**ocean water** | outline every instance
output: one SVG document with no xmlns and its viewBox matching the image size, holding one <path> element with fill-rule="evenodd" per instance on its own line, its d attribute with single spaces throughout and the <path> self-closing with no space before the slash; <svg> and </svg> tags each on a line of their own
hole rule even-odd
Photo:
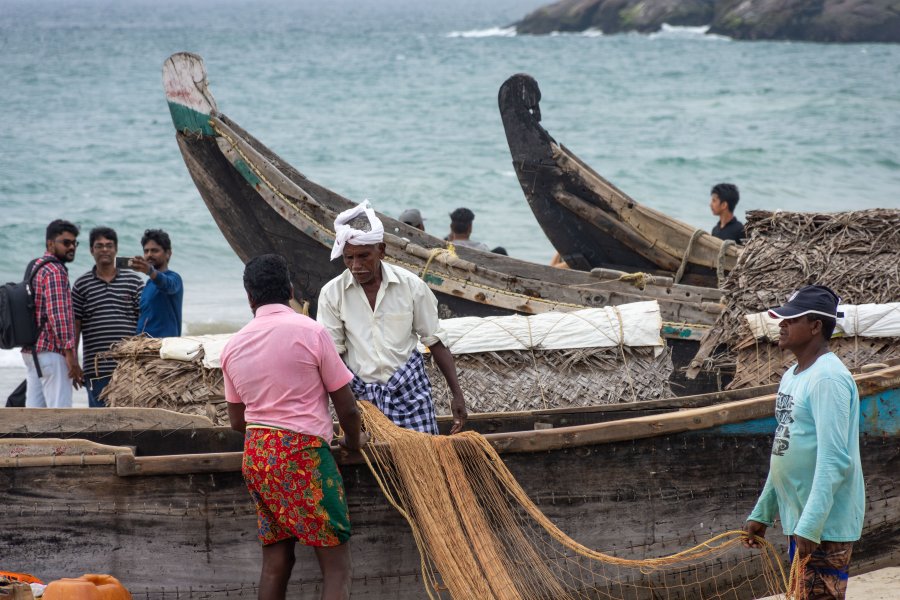
<svg viewBox="0 0 900 600">
<path fill-rule="evenodd" d="M 703 35 L 703 28 L 666 28 L 657 34 L 604 36 L 599 32 L 539 37 L 516 36 L 508 25 L 543 3 L 539 0 L 332 0 L 328 3 L 211 1 L 0 0 L 0 280 L 18 280 L 27 261 L 42 252 L 44 227 L 53 218 L 70 218 L 86 231 L 101 223 L 118 229 L 121 254 L 137 253 L 142 230 L 161 226 L 173 235 L 173 268 L 185 277 L 185 329 L 193 333 L 235 330 L 250 317 L 240 284 L 241 266 L 201 201 L 178 151 L 161 86 L 161 64 L 171 53 L 186 50 L 204 55 L 218 107 L 311 178 L 353 199 L 370 198 L 379 210 L 395 215 L 409 206 L 422 209 L 429 231 L 447 232 L 449 211 L 466 205 L 476 212 L 474 237 L 528 260 L 547 261 L 553 252 L 527 206 L 512 169 L 496 102 L 498 87 L 512 73 L 529 72 L 541 85 L 543 123 L 553 136 L 636 199 L 703 228 L 713 225 L 707 206 L 709 188 L 720 180 L 737 182 L 743 195 L 738 209 L 840 210 L 900 205 L 900 46 L 743 42 Z M 0 402 L 24 371 L 17 352 L 0 352 Z M 93 265 L 85 242 L 70 269 L 75 277 Z"/>
</svg>

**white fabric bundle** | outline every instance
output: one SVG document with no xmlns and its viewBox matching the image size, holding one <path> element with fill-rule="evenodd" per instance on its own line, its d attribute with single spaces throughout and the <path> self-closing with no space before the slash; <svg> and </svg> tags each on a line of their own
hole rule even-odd
<svg viewBox="0 0 900 600">
<path fill-rule="evenodd" d="M 357 206 L 340 213 L 334 221 L 335 234 L 335 240 L 331 255 L 331 261 L 342 255 L 345 244 L 358 245 L 371 245 L 383 242 L 385 228 L 367 199 Z M 362 231 L 351 228 L 347 223 L 364 214 L 371 224 L 371 231 Z"/>
<path fill-rule="evenodd" d="M 445 344 L 453 355 L 506 350 L 550 350 L 615 347 L 620 345 L 632 347 L 655 347 L 658 355 L 666 345 L 660 334 L 662 323 L 659 305 L 655 300 L 609 307 L 584 309 L 571 312 L 551 312 L 528 316 L 468 317 L 442 319 L 440 323 L 446 334 Z"/>
<path fill-rule="evenodd" d="M 844 317 L 837 319 L 836 334 L 842 334 L 846 337 L 871 337 L 875 338 L 900 337 L 900 302 L 882 304 L 840 305 L 837 310 L 844 313 Z M 779 330 L 778 325 L 782 319 L 772 319 L 766 312 L 744 315 L 755 338 L 765 338 L 775 342 L 779 337 Z"/>
</svg>

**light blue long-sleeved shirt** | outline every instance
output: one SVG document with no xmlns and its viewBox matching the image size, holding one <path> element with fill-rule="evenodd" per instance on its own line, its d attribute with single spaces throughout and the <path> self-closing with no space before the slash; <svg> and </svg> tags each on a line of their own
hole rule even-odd
<svg viewBox="0 0 900 600">
<path fill-rule="evenodd" d="M 791 366 L 781 380 L 776 401 L 777 424 L 768 477 L 760 497 L 749 519 L 772 526 L 776 514 L 780 515 L 785 535 L 798 535 L 818 543 L 822 541 L 847 542 L 858 540 L 861 536 L 865 507 L 865 494 L 859 447 L 859 430 L 860 408 L 857 386 L 848 370 L 834 354 L 830 352 L 818 358 L 806 371 L 795 374 L 796 365 Z"/>
</svg>

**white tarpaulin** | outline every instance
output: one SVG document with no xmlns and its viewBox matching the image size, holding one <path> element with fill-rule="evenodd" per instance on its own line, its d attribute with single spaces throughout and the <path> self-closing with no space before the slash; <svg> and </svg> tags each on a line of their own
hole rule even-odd
<svg viewBox="0 0 900 600">
<path fill-rule="evenodd" d="M 895 337 L 900 337 L 900 302 L 882 304 L 844 305 L 839 306 L 838 311 L 844 313 L 844 317 L 837 320 L 835 335 L 841 334 L 846 337 L 870 337 L 874 338 Z M 745 317 L 755 338 L 765 338 L 775 342 L 779 337 L 778 325 L 782 319 L 772 319 L 767 312 L 745 315 Z"/>
<path fill-rule="evenodd" d="M 635 347 L 654 347 L 661 351 L 665 344 L 660 335 L 662 324 L 659 306 L 655 300 L 610 307 L 584 309 L 568 313 L 552 312 L 530 316 L 468 317 L 441 320 L 441 324 L 447 334 L 447 346 L 454 355 L 491 351 L 536 349 L 542 350 L 624 346 Z M 220 355 L 232 334 L 209 335 L 163 338 L 159 358 L 186 361 L 192 361 L 200 350 L 204 350 L 203 366 L 207 368 L 221 368 Z"/>
<path fill-rule="evenodd" d="M 572 312 L 552 312 L 529 316 L 467 317 L 441 320 L 441 324 L 447 334 L 447 346 L 454 355 L 492 351 L 536 349 L 541 350 L 627 346 L 632 347 L 656 347 L 661 351 L 665 344 L 660 335 L 662 324 L 659 306 L 655 300 L 610 307 L 584 309 Z"/>
<path fill-rule="evenodd" d="M 220 357 L 221 353 L 232 334 L 217 334 L 213 335 L 190 336 L 163 338 L 160 349 L 160 358 L 184 361 L 192 361 L 200 350 L 204 350 L 203 366 L 207 368 L 221 368 Z"/>
</svg>

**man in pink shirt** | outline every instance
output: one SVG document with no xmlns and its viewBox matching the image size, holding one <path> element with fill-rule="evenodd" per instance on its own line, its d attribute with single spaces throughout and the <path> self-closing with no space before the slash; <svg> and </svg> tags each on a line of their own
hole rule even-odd
<svg viewBox="0 0 900 600">
<path fill-rule="evenodd" d="M 349 449 L 359 449 L 369 437 L 360 431 L 360 417 L 349 384 L 353 377 L 342 361 L 328 332 L 312 319 L 294 312 L 287 304 L 293 292 L 285 258 L 270 254 L 255 258 L 246 264 L 243 279 L 254 319 L 232 337 L 223 351 L 221 360 L 231 428 L 246 434 L 242 472 L 258 513 L 258 536 L 263 546 L 263 562 L 259 590 L 259 599 L 284 599 L 295 558 L 294 552 L 296 541 L 314 548 L 323 576 L 322 599 L 349 599 L 351 575 L 349 543 L 350 524 L 342 479 L 329 449 L 334 430 L 328 407 L 329 395 L 345 435 L 339 442 Z"/>
</svg>

